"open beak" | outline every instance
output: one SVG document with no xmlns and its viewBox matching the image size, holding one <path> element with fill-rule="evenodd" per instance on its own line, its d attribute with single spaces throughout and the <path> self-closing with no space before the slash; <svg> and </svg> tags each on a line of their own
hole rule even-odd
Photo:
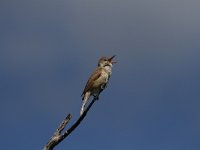
<svg viewBox="0 0 200 150">
<path fill-rule="evenodd" d="M 115 61 L 112 61 L 112 59 L 117 55 L 114 55 L 107 60 L 113 64 L 118 62 Z"/>
</svg>

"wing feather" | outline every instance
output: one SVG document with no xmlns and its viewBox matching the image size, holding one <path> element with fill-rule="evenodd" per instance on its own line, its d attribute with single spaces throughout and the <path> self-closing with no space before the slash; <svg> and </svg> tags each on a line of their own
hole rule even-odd
<svg viewBox="0 0 200 150">
<path fill-rule="evenodd" d="M 96 80 L 101 76 L 102 68 L 97 68 L 91 75 L 87 82 L 85 87 L 81 96 L 82 96 L 88 91 L 90 91 L 93 85 L 95 80 Z"/>
</svg>

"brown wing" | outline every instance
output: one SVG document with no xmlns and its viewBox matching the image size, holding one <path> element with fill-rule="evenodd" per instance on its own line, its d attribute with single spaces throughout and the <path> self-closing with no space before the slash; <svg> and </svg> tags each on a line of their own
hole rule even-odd
<svg viewBox="0 0 200 150">
<path fill-rule="evenodd" d="M 97 68 L 92 74 L 88 80 L 85 87 L 83 92 L 81 96 L 85 94 L 86 92 L 90 90 L 93 85 L 93 82 L 99 78 L 101 76 L 102 68 Z"/>
</svg>

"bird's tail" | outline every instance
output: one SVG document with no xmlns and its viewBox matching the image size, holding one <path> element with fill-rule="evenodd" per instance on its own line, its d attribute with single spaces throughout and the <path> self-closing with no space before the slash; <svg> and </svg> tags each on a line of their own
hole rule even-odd
<svg viewBox="0 0 200 150">
<path fill-rule="evenodd" d="M 85 107 L 90 97 L 90 92 L 86 92 L 83 98 L 83 101 L 82 106 L 80 110 L 80 116 L 83 114 L 84 110 Z"/>
</svg>

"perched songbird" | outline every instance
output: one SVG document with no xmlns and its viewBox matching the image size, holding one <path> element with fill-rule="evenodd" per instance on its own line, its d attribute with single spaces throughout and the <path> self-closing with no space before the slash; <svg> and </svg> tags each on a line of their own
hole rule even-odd
<svg viewBox="0 0 200 150">
<path fill-rule="evenodd" d="M 115 55 L 111 57 L 110 58 L 104 57 L 100 58 L 98 62 L 98 66 L 94 72 L 92 74 L 88 80 L 86 85 L 81 96 L 83 101 L 82 106 L 80 111 L 80 115 L 82 115 L 84 110 L 85 106 L 87 103 L 90 97 L 90 96 L 94 96 L 94 99 L 97 100 L 99 99 L 99 95 L 106 87 L 112 72 L 112 67 L 114 63 L 117 63 L 111 60 L 115 57 Z"/>
</svg>

